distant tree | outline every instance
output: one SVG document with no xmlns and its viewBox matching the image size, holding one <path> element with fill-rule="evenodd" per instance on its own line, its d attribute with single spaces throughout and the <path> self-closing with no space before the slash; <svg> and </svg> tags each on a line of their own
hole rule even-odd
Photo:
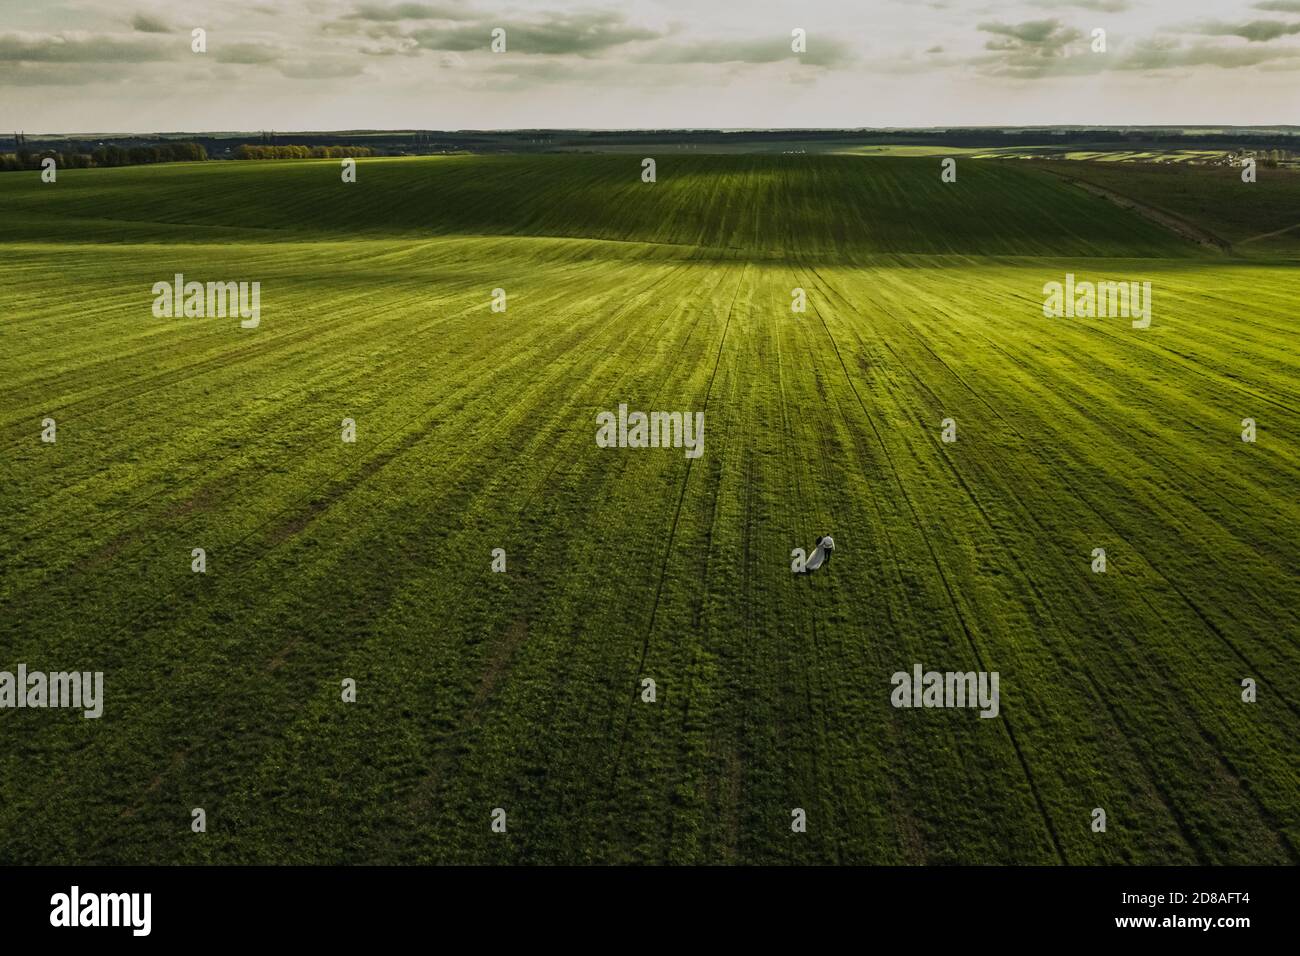
<svg viewBox="0 0 1300 956">
<path fill-rule="evenodd" d="M 255 144 L 242 144 L 233 150 L 232 157 L 238 160 L 349 158 L 375 155 L 371 147 L 347 146 L 309 146 L 300 144 L 259 145 Z"/>
</svg>

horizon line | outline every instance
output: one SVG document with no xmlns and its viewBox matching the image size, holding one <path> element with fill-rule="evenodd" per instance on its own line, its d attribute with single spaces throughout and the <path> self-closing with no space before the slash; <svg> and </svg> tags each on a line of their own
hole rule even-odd
<svg viewBox="0 0 1300 956">
<path fill-rule="evenodd" d="M 141 135 L 169 136 L 184 135 L 214 136 L 241 135 L 254 132 L 272 132 L 278 135 L 435 133 L 448 134 L 591 133 L 609 134 L 652 133 L 706 133 L 729 134 L 762 133 L 887 133 L 1006 130 L 1028 131 L 1049 130 L 1101 131 L 1114 130 L 1180 130 L 1186 132 L 1225 130 L 1300 131 L 1300 125 L 1294 124 L 1171 123 L 1133 124 L 1045 124 L 999 124 L 908 126 L 709 127 L 512 127 L 444 129 L 429 127 L 348 128 L 324 129 L 234 129 L 186 130 L 44 131 L 29 133 L 24 130 L 15 130 L 25 135 L 39 136 L 98 137 Z"/>
</svg>

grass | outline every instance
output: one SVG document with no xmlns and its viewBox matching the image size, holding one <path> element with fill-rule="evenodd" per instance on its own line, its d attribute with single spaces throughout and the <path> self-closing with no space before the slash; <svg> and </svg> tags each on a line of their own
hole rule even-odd
<svg viewBox="0 0 1300 956">
<path fill-rule="evenodd" d="M 0 668 L 104 670 L 105 717 L 95 722 L 66 711 L 0 711 L 0 862 L 453 862 L 1296 863 L 1300 652 L 1297 648 L 1300 379 L 1294 348 L 1296 268 L 1286 261 L 1215 255 L 1050 174 L 1019 165 L 960 162 L 959 184 L 941 184 L 931 158 L 699 157 L 661 162 L 656 185 L 639 183 L 639 162 L 616 157 L 458 158 L 360 163 L 358 184 L 341 185 L 336 163 L 237 164 L 65 172 L 54 187 L 17 174 L 0 178 L 3 314 L 0 384 L 5 469 L 0 516 Z M 1141 333 L 1121 319 L 1043 319 L 1041 287 L 1065 273 L 1152 281 L 1154 325 Z M 1001 716 L 889 707 L 890 675 L 913 665 L 1001 672 Z M 241 331 L 236 319 L 153 319 L 149 287 L 174 274 L 262 282 L 262 327 Z M 617 407 L 706 411 L 705 455 L 596 448 L 595 413 Z M 832 567 L 808 579 L 789 574 L 790 551 L 830 531 L 838 544 Z M 209 833 L 190 833 L 190 808 L 207 809 Z M 45 416 L 58 420 L 57 445 L 37 440 Z M 808 313 L 789 312 L 792 287 L 808 290 Z M 808 833 L 790 833 L 792 807 L 808 810 Z M 207 549 L 208 573 L 190 573 L 192 547 Z M 1106 547 L 1109 572 L 1090 573 L 1092 548 Z M 489 831 L 492 808 L 507 809 L 509 833 Z M 1245 676 L 1260 682 L 1259 703 L 1240 702 Z M 1256 445 L 1238 438 L 1245 416 L 1260 422 Z M 508 573 L 489 573 L 494 547 L 507 550 Z M 939 442 L 943 418 L 958 420 L 958 442 Z M 495 287 L 509 292 L 507 314 L 488 309 Z M 339 441 L 342 418 L 357 420 L 357 443 Z M 658 682 L 656 704 L 639 700 L 642 677 Z M 345 677 L 358 681 L 357 704 L 339 702 Z M 1097 806 L 1109 814 L 1105 835 L 1088 828 Z"/>
<path fill-rule="evenodd" d="M 977 147 L 890 144 L 876 145 L 836 144 L 830 148 L 838 154 L 866 156 L 889 156 L 964 157 L 976 159 L 1041 159 L 1133 164 L 1204 164 L 1224 162 L 1236 151 L 1227 148 L 1193 149 L 1188 148 L 1120 149 L 1112 143 L 1099 143 L 1093 148 L 1080 148 L 1079 144 L 1072 143 L 1068 145 L 1032 145 Z"/>
<path fill-rule="evenodd" d="M 1069 178 L 1080 180 L 1139 200 L 1151 206 L 1191 221 L 1232 244 L 1235 254 L 1273 256 L 1300 259 L 1300 170 L 1257 167 L 1255 183 L 1242 182 L 1242 168 L 1218 167 L 1191 171 L 1171 165 L 1092 163 L 1050 164 Z"/>
<path fill-rule="evenodd" d="M 367 161 L 357 189 L 342 185 L 337 161 L 238 162 L 214 168 L 183 165 L 64 172 L 53 196 L 33 177 L 5 177 L 0 184 L 7 212 L 0 239 L 46 238 L 97 242 L 193 239 L 195 228 L 208 229 L 220 241 L 500 235 L 653 243 L 673 249 L 696 248 L 713 256 L 788 259 L 796 255 L 851 261 L 891 253 L 1010 255 L 1037 254 L 1049 237 L 1062 255 L 1189 255 L 1186 245 L 1136 217 L 1119 221 L 1092 198 L 1063 190 L 1051 173 L 989 162 L 963 164 L 961 190 L 940 182 L 938 162 L 882 157 L 868 166 L 858 157 L 782 157 L 757 155 L 660 158 L 654 189 L 641 181 L 641 160 L 632 156 L 461 156 Z"/>
</svg>

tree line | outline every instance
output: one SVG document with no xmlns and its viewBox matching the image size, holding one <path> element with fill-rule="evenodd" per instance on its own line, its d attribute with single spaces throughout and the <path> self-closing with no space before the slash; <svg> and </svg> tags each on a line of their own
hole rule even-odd
<svg viewBox="0 0 1300 956">
<path fill-rule="evenodd" d="M 39 169 L 46 158 L 54 157 L 58 169 L 79 168 L 112 167 L 173 162 L 203 161 L 208 159 L 207 151 L 201 144 L 189 142 L 175 142 L 155 146 L 125 147 L 113 145 L 100 146 L 90 152 L 45 150 L 33 151 L 21 147 L 14 153 L 0 154 L 0 171 Z"/>
<path fill-rule="evenodd" d="M 370 147 L 354 146 L 262 145 L 245 144 L 236 148 L 232 155 L 236 160 L 351 158 L 375 156 L 375 150 Z"/>
</svg>

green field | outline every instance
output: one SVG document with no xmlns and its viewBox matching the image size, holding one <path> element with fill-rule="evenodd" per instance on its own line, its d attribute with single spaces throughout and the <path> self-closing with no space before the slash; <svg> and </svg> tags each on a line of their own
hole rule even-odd
<svg viewBox="0 0 1300 956">
<path fill-rule="evenodd" d="M 1045 168 L 1058 171 L 1063 176 L 1137 198 L 1145 204 L 1198 225 L 1230 245 L 1237 255 L 1270 255 L 1296 258 L 1300 243 L 1300 170 L 1258 168 L 1256 183 L 1242 184 L 1242 169 L 1225 167 L 1190 171 L 1169 165 L 1098 163 L 1051 163 Z"/>
<path fill-rule="evenodd" d="M 0 863 L 547 862 L 800 863 L 1292 863 L 1300 862 L 1300 364 L 1296 349 L 1300 235 L 1211 251 L 1030 163 L 960 160 L 958 183 L 940 183 L 937 157 L 661 156 L 656 184 L 641 183 L 638 156 L 553 156 L 361 160 L 357 184 L 342 184 L 337 161 L 194 164 L 0 176 L 0 440 L 0 669 L 104 671 L 104 717 L 89 721 L 73 710 L 0 710 Z M 1152 327 L 1138 331 L 1124 318 L 1044 318 L 1042 286 L 1065 275 L 1152 282 Z M 706 412 L 704 452 L 597 448 L 595 414 L 618 407 Z M 261 282 L 261 326 L 242 330 L 237 318 L 154 318 L 152 286 L 180 271 L 190 280 Z M 891 708 L 891 675 L 919 664 L 939 671 L 998 670 L 1002 711 Z M 1204 201 L 1184 212 L 1241 239 L 1285 223 L 1281 212 L 1246 222 L 1216 170 L 1166 167 Z M 838 545 L 832 565 L 810 576 L 790 574 L 791 551 L 828 532 Z M 1250 186 L 1276 209 L 1300 210 L 1300 175 L 1276 174 Z M 1136 178 L 1135 198 L 1158 205 L 1170 194 Z M 206 809 L 207 833 L 190 832 L 193 807 Z M 495 807 L 508 811 L 508 833 L 489 829 Z M 791 832 L 791 809 L 807 811 L 807 833 Z M 207 573 L 191 573 L 194 547 L 207 550 Z M 1241 701 L 1243 678 L 1258 681 L 1258 702 Z M 792 288 L 806 290 L 807 312 L 791 313 Z M 492 549 L 507 551 L 507 573 L 491 572 Z M 57 443 L 40 441 L 44 418 L 57 420 Z M 343 679 L 357 681 L 357 703 L 340 701 Z M 657 702 L 641 702 L 642 678 L 657 682 Z M 490 311 L 494 288 L 507 290 L 507 312 Z M 1258 441 L 1240 440 L 1245 417 L 1258 421 Z M 957 442 L 939 440 L 944 418 L 957 421 Z M 356 443 L 340 441 L 342 419 L 357 422 Z M 1115 191 L 1133 166 L 1112 165 Z"/>
<path fill-rule="evenodd" d="M 964 157 L 979 159 L 1033 159 L 1153 165 L 1176 164 L 1213 164 L 1226 162 L 1236 151 L 1229 147 L 1207 148 L 1174 147 L 1122 148 L 1111 142 L 1088 144 L 972 147 L 968 146 L 891 144 L 865 145 L 845 142 L 828 144 L 821 150 L 843 155 L 872 156 L 887 156 Z"/>
</svg>

